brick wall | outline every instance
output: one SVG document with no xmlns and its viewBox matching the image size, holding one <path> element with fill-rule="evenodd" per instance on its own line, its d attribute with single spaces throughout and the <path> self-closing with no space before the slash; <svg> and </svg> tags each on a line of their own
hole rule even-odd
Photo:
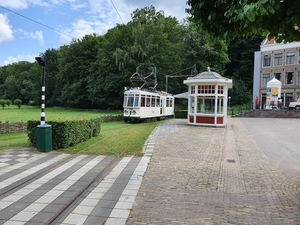
<svg viewBox="0 0 300 225">
<path fill-rule="evenodd" d="M 4 122 L 0 121 L 0 134 L 16 133 L 25 132 L 27 131 L 27 122 L 22 122 L 24 121 L 18 122 L 10 122 L 8 121 Z"/>
</svg>

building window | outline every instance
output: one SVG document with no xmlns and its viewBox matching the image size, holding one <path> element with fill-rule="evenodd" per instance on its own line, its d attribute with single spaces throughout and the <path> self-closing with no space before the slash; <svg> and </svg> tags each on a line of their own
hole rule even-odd
<svg viewBox="0 0 300 225">
<path fill-rule="evenodd" d="M 223 86 L 218 86 L 218 94 L 223 94 Z"/>
<path fill-rule="evenodd" d="M 199 85 L 198 88 L 198 94 L 214 94 L 215 92 L 215 86 L 213 85 Z"/>
<path fill-rule="evenodd" d="M 195 94 L 195 86 L 191 86 L 191 94 Z"/>
<path fill-rule="evenodd" d="M 278 53 L 276 54 L 275 55 L 274 62 L 274 66 L 277 66 L 282 65 L 282 53 Z"/>
<path fill-rule="evenodd" d="M 271 55 L 264 55 L 263 62 L 263 67 L 267 67 L 271 66 Z"/>
<path fill-rule="evenodd" d="M 294 64 L 295 56 L 295 52 L 287 52 L 286 55 L 286 65 L 293 65 Z"/>
<path fill-rule="evenodd" d="M 300 85 L 300 72 L 299 70 L 298 75 L 297 84 Z"/>
<path fill-rule="evenodd" d="M 287 72 L 285 78 L 285 84 L 293 84 L 293 72 Z"/>
<path fill-rule="evenodd" d="M 190 108 L 191 106 L 190 111 L 192 113 L 194 113 L 195 102 L 195 98 L 194 97 L 190 97 L 190 103 L 191 101 Z"/>
<path fill-rule="evenodd" d="M 270 82 L 270 74 L 263 74 L 262 81 L 262 86 L 266 86 L 268 82 L 269 80 Z"/>
<path fill-rule="evenodd" d="M 281 81 L 281 73 L 274 73 L 274 77 L 278 80 Z"/>
</svg>

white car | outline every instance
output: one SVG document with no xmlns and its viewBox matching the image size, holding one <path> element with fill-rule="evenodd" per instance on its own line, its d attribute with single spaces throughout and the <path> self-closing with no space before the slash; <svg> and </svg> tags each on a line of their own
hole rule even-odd
<svg viewBox="0 0 300 225">
<path fill-rule="evenodd" d="M 300 99 L 299 99 L 295 102 L 290 102 L 289 105 L 289 109 L 291 109 L 300 110 Z"/>
</svg>

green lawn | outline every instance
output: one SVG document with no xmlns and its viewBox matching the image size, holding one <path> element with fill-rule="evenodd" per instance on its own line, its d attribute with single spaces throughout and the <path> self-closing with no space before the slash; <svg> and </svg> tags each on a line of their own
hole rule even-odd
<svg viewBox="0 0 300 225">
<path fill-rule="evenodd" d="M 132 155 L 141 156 L 142 152 L 143 146 L 150 135 L 158 124 L 162 123 L 162 121 L 157 122 L 139 123 L 132 124 L 130 123 L 125 123 L 121 121 L 116 122 L 112 122 L 102 123 L 100 135 L 84 142 L 80 143 L 75 146 L 60 150 L 60 152 L 69 153 L 93 154 L 106 155 L 114 155 L 119 156 Z"/>
<path fill-rule="evenodd" d="M 0 151 L 10 149 L 24 147 L 30 147 L 30 144 L 28 140 L 27 133 L 16 133 L 12 134 L 4 134 L 0 135 Z"/>
<path fill-rule="evenodd" d="M 122 113 L 119 111 L 111 111 L 89 110 L 78 110 L 70 109 L 58 108 L 54 107 L 56 108 L 45 108 L 45 115 L 46 121 L 60 119 L 70 118 L 87 117 L 91 117 L 109 115 L 113 114 L 116 115 Z M 0 107 L 0 121 L 4 122 L 8 121 L 12 122 L 16 122 L 32 120 L 40 120 L 41 112 L 41 107 L 23 106 L 20 109 L 15 106 L 10 106 L 10 108 L 5 107 L 4 109 Z"/>
<path fill-rule="evenodd" d="M 125 123 L 121 120 L 116 122 L 106 122 L 101 124 L 101 130 L 100 135 L 71 147 L 64 149 L 57 150 L 57 151 L 71 154 L 78 153 L 83 154 L 114 155 L 119 156 L 132 155 L 141 156 L 143 147 L 146 141 L 157 125 L 164 122 L 164 121 L 141 123 Z M 24 121 L 35 119 L 39 120 L 39 108 L 27 107 L 23 109 L 9 108 L 11 109 L 0 109 L 0 121 L 4 121 L 5 116 L 10 121 L 20 121 L 20 117 Z M 79 117 L 93 117 L 99 115 L 119 114 L 119 112 L 111 112 L 67 110 L 60 108 L 50 108 L 46 110 L 46 121 L 47 119 L 47 110 L 49 115 L 49 119 L 53 119 Z M 4 134 L 0 135 L 0 151 L 16 148 L 26 147 L 30 146 L 27 135 L 26 133 L 16 133 L 14 134 Z M 5 115 L 1 113 L 5 111 Z"/>
</svg>

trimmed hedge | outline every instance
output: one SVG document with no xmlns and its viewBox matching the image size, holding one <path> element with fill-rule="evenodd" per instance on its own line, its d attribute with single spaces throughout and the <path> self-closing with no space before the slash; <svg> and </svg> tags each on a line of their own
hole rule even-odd
<svg viewBox="0 0 300 225">
<path fill-rule="evenodd" d="M 91 138 L 100 134 L 101 126 L 101 118 L 83 119 L 70 120 L 60 121 L 51 121 L 47 122 L 52 126 L 52 149 L 57 149 L 66 148 L 87 140 Z M 36 135 L 37 127 L 40 123 L 40 121 L 36 121 L 30 120 L 27 124 L 27 131 L 29 140 L 32 146 L 36 146 L 37 134 Z"/>
</svg>

